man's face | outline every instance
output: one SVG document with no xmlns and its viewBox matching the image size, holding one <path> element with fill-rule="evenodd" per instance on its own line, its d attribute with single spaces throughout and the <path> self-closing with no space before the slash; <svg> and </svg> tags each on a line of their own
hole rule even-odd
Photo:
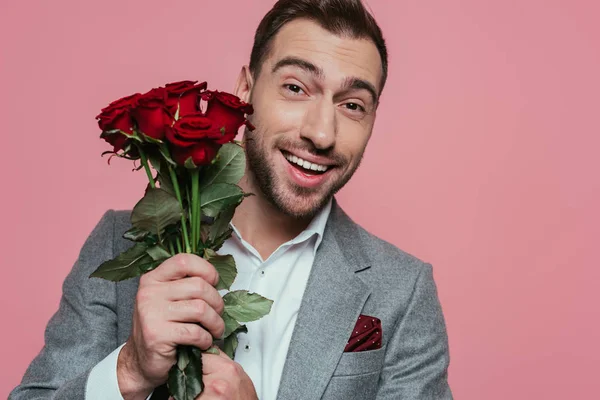
<svg viewBox="0 0 600 400">
<path fill-rule="evenodd" d="M 246 150 L 252 183 L 281 211 L 296 218 L 311 217 L 348 181 L 358 167 L 373 128 L 382 73 L 381 57 L 372 41 L 352 39 L 334 35 L 310 20 L 299 19 L 286 24 L 274 38 L 271 49 L 263 62 L 260 73 L 252 87 L 247 100 L 252 103 L 255 111 L 250 120 L 257 128 L 245 134 Z"/>
</svg>

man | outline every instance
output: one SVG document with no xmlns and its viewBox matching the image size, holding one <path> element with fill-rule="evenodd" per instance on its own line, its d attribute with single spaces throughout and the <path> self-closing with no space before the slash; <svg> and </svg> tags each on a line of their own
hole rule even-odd
<svg viewBox="0 0 600 400">
<path fill-rule="evenodd" d="M 430 266 L 369 234 L 344 215 L 332 196 L 350 179 L 359 164 L 371 134 L 380 97 L 387 74 L 387 52 L 379 27 L 358 0 L 280 0 L 261 22 L 256 34 L 250 65 L 242 67 L 234 93 L 255 107 L 251 120 L 257 129 L 244 135 L 248 162 L 246 174 L 241 183 L 245 191 L 257 194 L 243 201 L 232 222 L 236 232 L 219 252 L 236 256 L 239 272 L 232 289 L 249 289 L 275 301 L 269 316 L 248 324 L 248 333 L 239 334 L 240 343 L 234 361 L 223 355 L 203 354 L 205 391 L 199 399 L 452 399 L 446 376 L 449 362 L 447 335 Z M 210 263 L 192 255 L 177 255 L 139 279 L 115 284 L 87 277 L 98 265 L 126 248 L 127 243 L 112 232 L 125 232 L 129 220 L 126 212 L 108 212 L 91 234 L 65 284 L 60 308 L 47 327 L 45 348 L 33 362 L 11 399 L 49 398 L 58 399 L 145 399 L 165 382 L 178 345 L 194 345 L 206 350 L 223 332 L 223 301 L 214 287 L 219 277 Z M 380 343 L 367 343 L 362 352 L 348 350 L 354 330 L 366 321 L 381 321 Z"/>
</svg>

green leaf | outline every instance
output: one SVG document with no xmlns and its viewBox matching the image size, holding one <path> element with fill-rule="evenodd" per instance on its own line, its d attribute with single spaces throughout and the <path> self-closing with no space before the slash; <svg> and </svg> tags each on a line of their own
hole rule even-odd
<svg viewBox="0 0 600 400">
<path fill-rule="evenodd" d="M 167 226 L 179 222 L 181 215 L 181 209 L 179 203 L 176 198 L 163 189 L 158 188 L 148 190 L 145 196 L 137 203 L 132 212 L 131 219 L 132 225 L 136 228 L 160 235 Z"/>
<path fill-rule="evenodd" d="M 142 140 L 135 132 L 131 134 L 121 130 L 117 129 L 113 130 L 105 131 L 103 131 L 100 136 L 100 138 L 105 138 L 113 135 L 120 134 L 125 136 L 128 138 L 133 139 L 138 142 L 142 143 Z"/>
<path fill-rule="evenodd" d="M 149 160 L 152 166 L 157 172 L 157 179 L 159 183 L 160 188 L 175 196 L 175 192 L 173 186 L 170 176 L 169 167 L 166 160 L 158 156 L 150 155 Z"/>
<path fill-rule="evenodd" d="M 161 246 L 160 245 L 156 245 L 147 249 L 146 252 L 154 261 L 163 261 L 171 257 L 171 254 L 167 251 Z"/>
<path fill-rule="evenodd" d="M 200 203 L 202 211 L 207 217 L 216 217 L 219 213 L 233 205 L 239 204 L 243 198 L 244 194 L 240 187 L 236 185 L 223 183 L 217 183 L 209 186 L 202 190 L 200 198 L 201 203 Z"/>
<path fill-rule="evenodd" d="M 158 173 L 160 173 L 162 169 L 162 159 L 154 153 L 150 153 L 147 157 L 150 164 L 157 172 Z"/>
<path fill-rule="evenodd" d="M 247 332 L 247 327 L 244 325 L 242 325 L 239 327 L 228 336 L 224 339 L 223 350 L 228 356 L 229 358 L 234 359 L 235 354 L 238 344 L 237 333 L 243 332 Z"/>
<path fill-rule="evenodd" d="M 147 252 L 147 244 L 143 243 L 137 243 L 132 247 L 125 251 L 115 258 L 105 262 L 90 275 L 90 277 L 96 277 L 105 279 L 116 282 L 139 276 L 158 265 Z"/>
<path fill-rule="evenodd" d="M 210 227 L 208 240 L 214 244 L 217 238 L 223 236 L 227 232 L 231 230 L 230 225 L 232 219 L 235 212 L 235 207 L 231 207 L 219 213 L 218 217 L 215 220 Z"/>
<path fill-rule="evenodd" d="M 225 330 L 222 336 L 224 338 L 226 338 L 242 326 L 241 324 L 228 314 L 225 311 L 222 316 L 223 319 L 225 324 Z"/>
<path fill-rule="evenodd" d="M 231 237 L 232 233 L 233 233 L 233 229 L 228 229 L 228 230 L 218 237 L 212 242 L 209 242 L 209 246 L 205 246 L 211 248 L 217 251 L 221 248 L 226 240 Z"/>
<path fill-rule="evenodd" d="M 229 358 L 233 359 L 238 345 L 238 341 L 237 336 L 233 334 L 224 339 L 223 351 Z"/>
<path fill-rule="evenodd" d="M 204 175 L 200 184 L 201 189 L 212 184 L 222 183 L 237 184 L 244 175 L 246 164 L 245 154 L 242 147 L 233 143 L 227 143 L 221 147 L 213 164 L 209 167 Z"/>
<path fill-rule="evenodd" d="M 195 400 L 201 394 L 204 389 L 204 385 L 202 381 L 202 359 L 200 350 L 192 346 L 179 346 L 177 349 L 177 362 L 170 369 L 167 383 L 170 394 L 176 400 Z"/>
<path fill-rule="evenodd" d="M 187 158 L 184 163 L 184 167 L 187 169 L 196 169 L 199 167 L 195 165 L 193 161 L 193 159 L 191 156 Z"/>
<path fill-rule="evenodd" d="M 113 129 L 111 130 L 102 131 L 100 135 L 100 138 L 105 138 L 105 137 L 119 133 L 123 132 L 119 129 Z"/>
<path fill-rule="evenodd" d="M 141 137 L 138 134 L 137 130 L 134 130 L 131 134 L 124 131 L 120 130 L 121 134 L 140 143 L 144 142 L 143 141 Z"/>
<path fill-rule="evenodd" d="M 257 320 L 268 314 L 269 314 L 273 301 L 255 293 L 250 293 L 246 290 L 240 290 L 227 293 L 223 298 L 225 306 L 225 312 L 234 319 L 240 322 L 249 322 Z"/>
<path fill-rule="evenodd" d="M 204 244 L 205 246 L 203 247 L 207 247 L 212 248 L 209 243 L 208 238 L 211 226 L 209 223 L 204 223 L 206 222 L 202 221 L 200 229 L 200 243 Z"/>
<path fill-rule="evenodd" d="M 165 161 L 173 166 L 177 166 L 177 164 L 171 157 L 168 150 L 165 145 L 160 145 L 159 148 L 159 150 Z"/>
<path fill-rule="evenodd" d="M 174 188 L 171 179 L 167 176 L 169 175 L 162 174 L 158 174 L 158 180 L 160 189 L 163 189 L 174 197 L 176 196 Z"/>
<path fill-rule="evenodd" d="M 217 290 L 225 289 L 229 290 L 237 275 L 236 263 L 232 255 L 219 255 L 210 249 L 205 249 L 205 259 L 215 267 L 219 275 L 219 281 L 216 287 Z"/>
<path fill-rule="evenodd" d="M 127 231 L 123 234 L 123 238 L 136 242 L 143 242 L 145 239 L 150 233 L 150 232 L 138 229 L 139 228 L 133 227 Z"/>
<path fill-rule="evenodd" d="M 163 142 L 162 140 L 153 138 L 140 131 L 139 132 L 141 136 L 144 141 L 153 144 L 162 144 Z"/>
</svg>

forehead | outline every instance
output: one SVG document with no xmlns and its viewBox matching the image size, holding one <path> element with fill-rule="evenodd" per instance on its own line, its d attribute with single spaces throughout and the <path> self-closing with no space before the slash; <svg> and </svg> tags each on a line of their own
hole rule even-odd
<svg viewBox="0 0 600 400">
<path fill-rule="evenodd" d="M 300 58 L 310 62 L 321 68 L 324 72 L 326 79 L 342 80 L 350 76 L 370 81 L 376 87 L 380 87 L 382 76 L 382 67 L 380 55 L 374 43 L 367 39 L 354 39 L 334 34 L 322 28 L 318 23 L 305 19 L 296 19 L 284 25 L 274 38 L 269 54 L 264 62 L 266 70 L 270 70 L 278 61 L 288 57 Z"/>
</svg>

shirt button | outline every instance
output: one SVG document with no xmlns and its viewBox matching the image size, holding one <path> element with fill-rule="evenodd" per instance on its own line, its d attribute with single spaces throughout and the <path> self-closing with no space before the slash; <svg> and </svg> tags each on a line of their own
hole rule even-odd
<svg viewBox="0 0 600 400">
<path fill-rule="evenodd" d="M 244 347 L 244 351 L 247 352 L 249 352 L 251 348 L 250 348 L 249 344 L 246 344 Z"/>
<path fill-rule="evenodd" d="M 264 277 L 265 275 L 265 271 L 266 270 L 262 269 L 260 271 L 260 277 Z"/>
</svg>

